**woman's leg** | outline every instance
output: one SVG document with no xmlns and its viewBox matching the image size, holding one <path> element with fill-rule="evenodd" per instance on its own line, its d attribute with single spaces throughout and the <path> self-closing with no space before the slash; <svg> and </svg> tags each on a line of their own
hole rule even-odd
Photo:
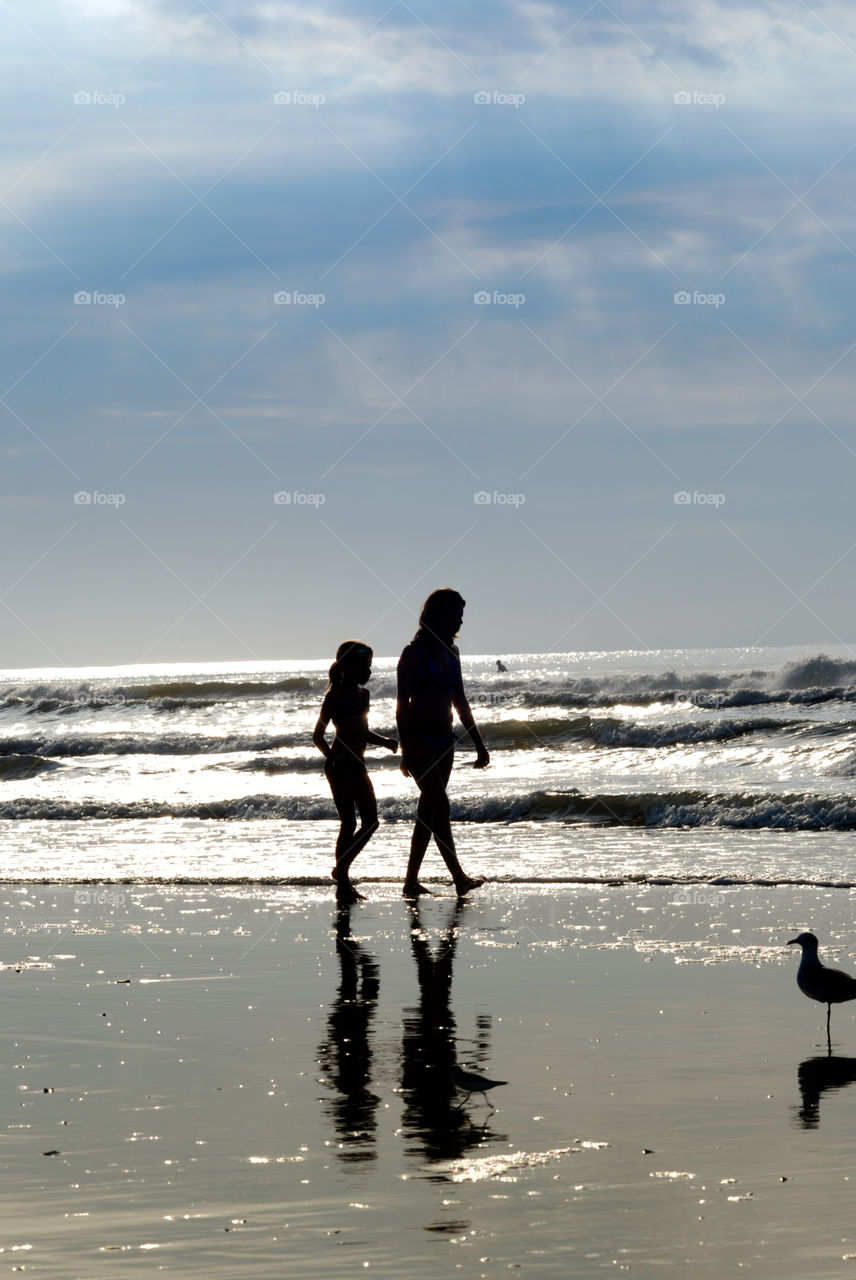
<svg viewBox="0 0 856 1280">
<path fill-rule="evenodd" d="M 467 876 L 459 863 L 451 830 L 449 801 L 446 789 L 453 762 L 453 747 L 449 746 L 440 753 L 426 752 L 418 767 L 419 773 L 415 775 L 420 794 L 404 888 L 404 896 L 414 896 L 425 891 L 418 881 L 419 870 L 432 835 L 453 880 L 459 896 L 482 883 Z"/>
<path fill-rule="evenodd" d="M 403 890 L 404 896 L 411 897 L 428 892 L 418 881 L 419 871 L 433 833 L 434 819 L 431 803 L 430 778 L 442 770 L 441 790 L 445 795 L 445 786 L 451 770 L 452 750 L 440 755 L 424 745 L 418 752 L 411 750 L 408 757 L 411 774 L 420 791 L 416 819 L 412 834 L 410 852 Z M 445 758 L 446 753 L 449 757 L 447 769 Z M 426 789 L 429 793 L 426 799 Z"/>
</svg>

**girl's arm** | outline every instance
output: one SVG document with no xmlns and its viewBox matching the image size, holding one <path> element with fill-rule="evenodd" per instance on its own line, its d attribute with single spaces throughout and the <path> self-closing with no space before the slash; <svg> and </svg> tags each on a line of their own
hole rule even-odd
<svg viewBox="0 0 856 1280">
<path fill-rule="evenodd" d="M 458 661 L 458 671 L 452 683 L 452 702 L 464 728 L 469 735 L 476 749 L 477 757 L 473 767 L 484 768 L 489 764 L 490 757 L 474 721 L 473 714 L 464 690 L 460 668 L 460 661 Z M 453 646 L 454 652 L 459 659 L 457 647 Z"/>
<path fill-rule="evenodd" d="M 386 737 L 368 730 L 365 741 L 369 744 L 385 747 L 395 752 L 398 750 L 398 739 L 391 737 Z"/>
<path fill-rule="evenodd" d="M 331 717 L 331 712 L 328 706 L 328 699 L 325 697 L 320 711 L 318 720 L 315 727 L 312 740 L 314 745 L 320 750 L 326 759 L 330 754 L 331 749 L 326 740 L 326 729 Z"/>
</svg>

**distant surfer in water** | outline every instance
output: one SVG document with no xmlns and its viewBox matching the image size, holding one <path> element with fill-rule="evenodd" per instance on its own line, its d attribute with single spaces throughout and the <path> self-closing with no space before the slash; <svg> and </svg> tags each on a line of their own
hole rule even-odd
<svg viewBox="0 0 856 1280">
<path fill-rule="evenodd" d="M 502 674 L 507 673 L 507 668 L 500 659 L 496 659 L 497 673 Z"/>
<path fill-rule="evenodd" d="M 433 592 L 424 603 L 416 636 L 403 650 L 398 666 L 397 721 L 402 749 L 402 772 L 416 781 L 420 795 L 403 892 L 409 898 L 427 892 L 418 880 L 420 868 L 432 836 L 451 874 L 459 897 L 484 883 L 484 879 L 468 877 L 460 866 L 451 832 L 449 802 L 446 790 L 453 762 L 455 739 L 451 724 L 453 706 L 476 749 L 475 768 L 485 768 L 489 763 L 489 754 L 474 723 L 472 712 L 463 689 L 459 651 L 454 641 L 462 622 L 465 602 L 457 591 L 446 588 Z"/>
<path fill-rule="evenodd" d="M 336 845 L 336 861 L 331 875 L 336 884 L 337 901 L 352 902 L 362 898 L 349 879 L 350 866 L 378 828 L 377 804 L 373 787 L 364 762 L 364 752 L 367 744 L 382 746 L 394 752 L 398 751 L 398 740 L 372 733 L 368 728 L 369 692 L 364 686 L 371 677 L 372 649 L 360 642 L 348 640 L 338 647 L 335 661 L 329 671 L 329 683 L 313 735 L 313 743 L 325 755 L 325 771 L 341 823 Z M 337 731 L 331 746 L 326 739 L 326 729 L 331 719 Z M 360 817 L 360 828 L 356 827 L 356 813 Z"/>
</svg>

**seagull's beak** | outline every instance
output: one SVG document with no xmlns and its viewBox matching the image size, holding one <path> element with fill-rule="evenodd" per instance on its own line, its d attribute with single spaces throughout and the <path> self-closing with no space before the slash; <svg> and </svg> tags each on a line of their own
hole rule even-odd
<svg viewBox="0 0 856 1280">
<path fill-rule="evenodd" d="M 787 944 L 788 946 L 798 944 L 799 940 L 798 938 L 794 938 L 796 939 L 789 940 Z"/>
</svg>

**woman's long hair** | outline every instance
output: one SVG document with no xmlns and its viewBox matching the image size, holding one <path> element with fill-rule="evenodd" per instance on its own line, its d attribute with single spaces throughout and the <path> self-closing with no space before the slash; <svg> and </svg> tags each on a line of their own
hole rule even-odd
<svg viewBox="0 0 856 1280">
<path fill-rule="evenodd" d="M 455 633 L 450 633 L 447 618 L 449 609 L 456 606 L 463 608 L 466 603 L 460 593 L 450 588 L 441 588 L 431 593 L 424 603 L 419 620 L 419 633 L 424 632 L 431 638 L 448 645 L 453 642 Z"/>
</svg>

